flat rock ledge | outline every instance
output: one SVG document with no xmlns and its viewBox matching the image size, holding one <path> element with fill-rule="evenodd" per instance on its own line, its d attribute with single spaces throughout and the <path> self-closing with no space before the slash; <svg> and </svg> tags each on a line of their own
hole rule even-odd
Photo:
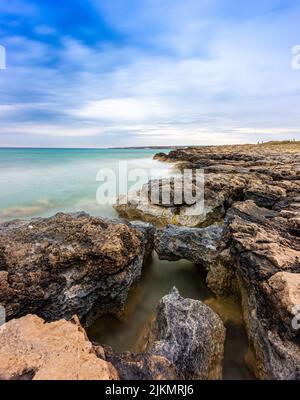
<svg viewBox="0 0 300 400">
<path fill-rule="evenodd" d="M 219 317 L 208 307 L 201 302 L 180 297 L 178 291 L 174 288 L 171 293 L 163 298 L 158 306 L 156 320 L 150 332 L 146 350 L 140 354 L 135 354 L 128 352 L 117 356 L 110 347 L 92 344 L 88 339 L 76 315 L 70 321 L 62 320 L 48 323 L 35 315 L 30 315 L 9 321 L 0 327 L 0 379 L 5 380 L 130 380 L 201 379 L 221 379 L 224 347 L 225 329 Z"/>
<path fill-rule="evenodd" d="M 124 221 L 113 221 L 92 217 L 85 213 L 69 214 L 60 213 L 50 218 L 39 218 L 28 221 L 11 221 L 0 225 L 0 304 L 5 308 L 7 320 L 29 314 L 36 314 L 48 321 L 58 320 L 62 318 L 69 319 L 75 314 L 88 325 L 103 312 L 120 312 L 126 301 L 129 290 L 140 277 L 143 264 L 153 247 L 154 228 L 149 225 L 140 223 L 134 226 Z"/>
</svg>

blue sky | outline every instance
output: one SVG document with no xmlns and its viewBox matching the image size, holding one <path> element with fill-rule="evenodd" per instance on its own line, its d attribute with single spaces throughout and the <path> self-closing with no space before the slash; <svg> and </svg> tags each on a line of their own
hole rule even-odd
<svg viewBox="0 0 300 400">
<path fill-rule="evenodd" d="M 88 147 L 240 143 L 274 139 L 300 139 L 300 70 L 291 69 L 292 47 L 300 43 L 300 4 L 299 0 L 162 0 L 12 0 L 0 2 L 0 44 L 6 48 L 7 68 L 0 71 L 0 146 Z"/>
</svg>

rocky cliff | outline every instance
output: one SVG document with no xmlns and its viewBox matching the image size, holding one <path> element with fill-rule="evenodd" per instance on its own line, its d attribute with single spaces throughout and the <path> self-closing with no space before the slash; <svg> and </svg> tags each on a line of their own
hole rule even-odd
<svg viewBox="0 0 300 400">
<path fill-rule="evenodd" d="M 50 218 L 39 218 L 28 221 L 12 221 L 0 225 L 0 304 L 5 307 L 7 319 L 23 316 L 27 314 L 36 314 L 48 321 L 64 318 L 69 319 L 75 314 L 86 323 L 90 322 L 102 312 L 117 312 L 122 310 L 131 287 L 140 277 L 143 264 L 152 248 L 154 229 L 142 223 L 135 227 L 123 221 L 111 221 L 91 217 L 83 212 L 78 214 L 58 214 Z"/>
<path fill-rule="evenodd" d="M 175 163 L 180 172 L 187 168 L 193 170 L 202 169 L 204 173 L 204 207 L 200 214 L 192 212 L 194 205 L 180 204 L 164 204 L 145 202 L 146 186 L 140 191 L 135 193 L 132 201 L 125 205 L 116 204 L 116 209 L 128 218 L 133 216 L 159 223 L 160 227 L 156 232 L 155 248 L 160 258 L 171 260 L 183 258 L 193 261 L 207 270 L 207 283 L 217 296 L 232 294 L 239 298 L 243 307 L 244 319 L 249 341 L 249 353 L 247 358 L 257 377 L 261 379 L 299 379 L 300 366 L 299 305 L 300 288 L 299 284 L 300 268 L 300 142 L 272 142 L 267 144 L 253 145 L 201 147 L 180 149 L 172 151 L 168 154 L 158 153 L 155 158 L 162 161 Z M 165 180 L 160 186 L 169 184 Z M 175 198 L 174 192 L 170 198 Z"/>
</svg>

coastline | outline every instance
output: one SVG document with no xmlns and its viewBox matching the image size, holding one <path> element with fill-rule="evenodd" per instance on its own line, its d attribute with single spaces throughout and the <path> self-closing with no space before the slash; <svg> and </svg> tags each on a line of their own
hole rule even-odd
<svg viewBox="0 0 300 400">
<path fill-rule="evenodd" d="M 300 360 L 299 331 L 292 328 L 292 321 L 297 315 L 293 310 L 300 302 L 300 168 L 300 142 L 284 142 L 258 145 L 187 147 L 156 155 L 155 158 L 165 162 L 180 163 L 180 168 L 204 169 L 205 176 L 206 210 L 200 219 L 196 214 L 195 219 L 185 218 L 188 208 L 185 204 L 163 207 L 159 204 L 140 204 L 138 192 L 135 202 L 126 204 L 122 209 L 116 205 L 119 216 L 131 220 L 139 219 L 149 224 L 121 221 L 115 223 L 84 215 L 55 217 L 37 222 L 3 223 L 0 229 L 1 253 L 0 287 L 2 295 L 0 301 L 9 311 L 7 324 L 0 328 L 0 341 L 8 340 L 4 330 L 15 329 L 35 332 L 34 324 L 43 324 L 42 320 L 29 318 L 28 313 L 40 315 L 51 325 L 61 318 L 70 320 L 74 309 L 83 324 L 89 311 L 100 309 L 118 313 L 124 306 L 130 289 L 140 278 L 144 263 L 154 247 L 160 259 L 172 261 L 186 259 L 201 267 L 206 273 L 206 284 L 219 302 L 231 296 L 242 306 L 244 323 L 249 341 L 248 365 L 258 379 L 298 379 Z M 133 355 L 118 355 L 105 347 L 92 347 L 97 359 L 102 361 L 97 379 L 103 374 L 108 379 L 129 379 L 145 377 L 153 379 L 221 379 L 225 337 L 224 314 L 210 302 L 208 306 L 199 300 L 184 299 L 174 289 L 160 301 L 155 320 L 149 330 L 145 352 Z M 22 359 L 18 345 L 10 341 L 0 351 L 1 360 L 0 375 L 8 379 L 26 373 L 21 369 L 30 359 L 29 353 Z M 63 272 L 59 279 L 50 273 L 46 278 L 38 273 L 39 260 L 46 261 L 46 270 L 50 267 Z M 51 379 L 44 372 L 48 362 L 43 357 L 43 366 L 32 366 L 33 374 L 32 379 Z M 24 265 L 33 275 L 32 282 L 24 276 L 20 287 L 16 266 Z M 176 349 L 169 352 L 172 345 L 161 325 L 162 319 L 168 319 Z M 119 287 L 114 304 L 108 302 L 103 294 L 118 283 Z M 46 283 L 62 282 L 53 293 L 46 294 L 38 292 Z M 31 305 L 27 310 L 11 300 L 16 286 L 21 299 Z M 76 327 L 79 333 L 84 331 L 77 318 L 76 322 L 60 322 L 61 326 Z M 17 370 L 7 364 L 6 358 L 11 353 L 15 354 Z M 63 293 L 62 301 L 69 295 L 70 309 L 59 302 L 58 292 Z M 190 317 L 190 327 L 180 320 L 184 309 Z M 16 260 L 8 250 L 13 244 L 15 254 L 22 253 L 22 258 Z M 97 234 L 108 243 L 104 247 L 97 242 Z M 84 254 L 87 234 L 91 250 Z M 179 332 L 186 332 L 189 338 L 187 345 Z M 104 269 L 101 274 L 94 260 L 98 260 Z M 82 345 L 91 347 L 87 338 L 82 337 Z M 204 329 L 207 317 L 211 322 L 210 329 Z M 46 331 L 44 338 L 46 352 L 48 336 Z M 34 227 L 32 232 L 26 232 L 30 223 Z M 30 340 L 34 343 L 36 334 L 30 334 Z M 33 298 L 28 297 L 29 289 L 33 290 Z M 134 243 L 127 248 L 128 237 Z M 32 261 L 33 246 L 37 258 Z M 86 303 L 87 292 L 91 294 L 90 300 Z M 89 280 L 96 274 L 95 284 Z M 84 379 L 93 378 L 84 372 Z M 169 302 L 175 306 L 170 313 Z M 121 248 L 123 259 L 117 254 Z M 198 348 L 201 341 L 206 346 Z M 192 359 L 192 372 L 189 367 Z M 165 219 L 161 225 L 162 215 Z M 82 271 L 77 270 L 79 264 Z"/>
</svg>

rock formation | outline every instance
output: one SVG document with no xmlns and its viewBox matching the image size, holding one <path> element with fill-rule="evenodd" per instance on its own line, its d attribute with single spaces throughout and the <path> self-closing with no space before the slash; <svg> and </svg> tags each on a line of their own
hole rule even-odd
<svg viewBox="0 0 300 400">
<path fill-rule="evenodd" d="M 220 319 L 210 308 L 199 301 L 181 298 L 175 287 L 171 293 L 161 300 L 157 312 L 156 320 L 149 334 L 149 342 L 144 352 L 139 354 L 133 354 L 129 352 L 118 355 L 109 347 L 92 344 L 88 339 L 77 317 L 73 317 L 71 321 L 62 320 L 49 323 L 34 315 L 30 315 L 9 321 L 0 327 L 0 379 L 13 380 L 33 379 L 38 380 L 73 380 L 110 379 L 133 380 L 198 379 L 220 379 L 222 375 L 222 364 L 224 347 L 225 329 Z"/>
<path fill-rule="evenodd" d="M 230 254 L 232 273 L 237 277 L 242 298 L 244 317 L 249 339 L 250 350 L 254 356 L 254 371 L 257 377 L 263 379 L 299 379 L 300 353 L 299 330 L 293 328 L 292 321 L 299 316 L 297 309 L 299 297 L 300 245 L 300 150 L 299 143 L 272 143 L 255 146 L 234 146 L 191 148 L 172 151 L 164 158 L 169 161 L 180 162 L 181 168 L 204 168 L 209 183 L 215 175 L 218 183 L 221 173 L 224 177 L 222 185 L 228 185 L 228 176 L 234 176 L 235 182 L 243 177 L 247 177 L 239 193 L 235 193 L 235 200 L 227 198 L 226 189 L 222 188 L 222 192 L 225 193 L 224 203 L 226 211 L 223 242 L 227 244 Z M 173 253 L 175 247 L 182 252 L 184 246 L 178 244 L 178 236 L 174 235 Z M 218 198 L 220 193 L 216 184 L 212 183 L 211 187 Z M 209 247 L 208 257 L 212 254 Z M 191 248 L 195 244 L 191 239 Z M 227 250 L 221 247 L 222 253 Z M 200 254 L 203 251 L 200 245 Z"/>
<path fill-rule="evenodd" d="M 103 311 L 116 312 L 121 311 L 131 287 L 139 279 L 145 258 L 151 253 L 155 235 L 155 248 L 160 258 L 170 260 L 187 259 L 207 269 L 207 283 L 217 296 L 234 294 L 240 298 L 249 342 L 248 362 L 259 379 L 300 379 L 300 147 L 298 142 L 255 145 L 188 148 L 157 155 L 157 159 L 175 163 L 180 170 L 187 168 L 204 170 L 204 207 L 199 211 L 196 203 L 188 203 L 183 199 L 178 203 L 175 188 L 182 175 L 176 175 L 170 188 L 170 200 L 163 203 L 161 195 L 168 181 L 151 182 L 158 190 L 159 198 L 153 198 L 148 183 L 139 191 L 132 194 L 128 203 L 123 204 L 121 198 L 116 207 L 120 215 L 131 220 L 138 219 L 158 225 L 156 232 L 153 226 L 140 222 L 114 221 L 91 217 L 83 213 L 74 215 L 58 214 L 51 218 L 9 222 L 0 225 L 0 303 L 5 307 L 9 321 L 0 328 L 0 379 L 221 379 L 225 330 L 220 318 L 207 306 L 199 301 L 181 298 L 176 288 L 161 300 L 146 346 L 140 354 L 125 353 L 117 355 L 109 347 L 89 343 L 78 319 L 45 323 L 39 316 L 48 321 L 71 318 L 75 313 L 86 324 Z M 79 349 L 80 357 L 75 361 Z"/>
<path fill-rule="evenodd" d="M 156 318 L 153 324 L 148 346 L 148 352 L 165 357 L 170 360 L 171 364 L 175 366 L 178 377 L 182 379 L 197 379 L 202 380 L 221 379 L 222 375 L 224 348 L 225 329 L 220 317 L 214 313 L 211 309 L 200 301 L 196 300 L 182 298 L 174 287 L 168 296 L 163 297 L 159 304 Z"/>
<path fill-rule="evenodd" d="M 10 380 L 99 380 L 118 379 L 118 374 L 115 368 L 110 363 L 105 361 L 98 357 L 93 345 L 88 340 L 84 331 L 76 318 L 71 322 L 62 320 L 51 323 L 46 323 L 39 317 L 32 315 L 28 315 L 19 319 L 14 319 L 0 327 L 0 379 Z M 102 350 L 98 347 L 98 353 Z"/>
<path fill-rule="evenodd" d="M 5 307 L 7 319 L 28 314 L 36 314 L 49 321 L 65 318 L 69 319 L 75 313 L 87 323 L 103 311 L 116 312 L 121 310 L 127 298 L 128 293 L 133 284 L 140 278 L 142 266 L 145 258 L 151 251 L 154 229 L 146 225 L 138 224 L 134 227 L 127 223 L 105 220 L 81 213 L 76 215 L 58 214 L 50 218 L 39 218 L 28 221 L 14 221 L 0 224 L 0 304 Z"/>
<path fill-rule="evenodd" d="M 154 158 L 168 162 L 173 162 L 182 172 L 185 168 L 205 170 L 204 193 L 205 202 L 203 212 L 191 218 L 186 218 L 187 213 L 194 205 L 179 204 L 175 206 L 171 203 L 163 206 L 158 203 L 144 202 L 146 187 L 134 195 L 134 201 L 116 208 L 130 219 L 133 213 L 143 220 L 156 220 L 162 218 L 160 225 L 164 226 L 157 231 L 155 243 L 156 250 L 161 258 L 172 260 L 185 258 L 203 266 L 208 270 L 207 283 L 218 296 L 231 292 L 238 292 L 241 298 L 250 347 L 248 359 L 254 359 L 252 366 L 257 377 L 261 379 L 300 379 L 300 330 L 294 328 L 299 322 L 299 303 L 300 243 L 300 147 L 299 142 L 273 142 L 259 145 L 221 146 L 178 149 L 167 154 L 161 153 Z M 173 192 L 171 199 L 176 198 Z"/>
<path fill-rule="evenodd" d="M 155 249 L 160 259 L 174 261 L 181 259 L 185 259 L 195 263 L 197 265 L 206 269 L 207 273 L 207 283 L 210 289 L 218 296 L 224 296 L 232 293 L 236 284 L 235 275 L 235 271 L 233 267 L 233 261 L 228 246 L 224 229 L 224 225 L 217 224 L 202 228 L 195 228 L 181 227 L 174 225 L 167 225 L 166 227 L 157 229 L 155 237 Z"/>
</svg>

